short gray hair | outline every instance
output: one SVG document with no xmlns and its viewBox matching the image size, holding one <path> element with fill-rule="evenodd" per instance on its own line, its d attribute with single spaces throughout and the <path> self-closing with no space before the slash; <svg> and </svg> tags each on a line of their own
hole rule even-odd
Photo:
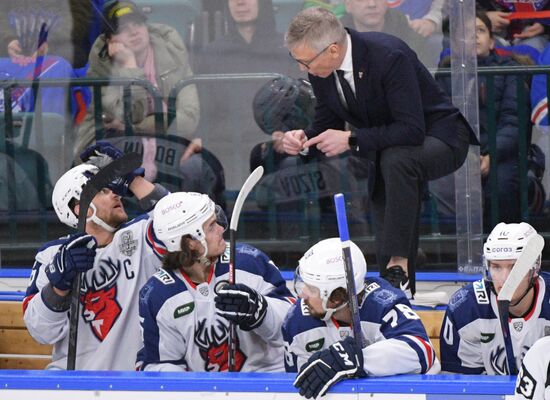
<svg viewBox="0 0 550 400">
<path fill-rule="evenodd" d="M 313 48 L 319 51 L 332 43 L 340 43 L 346 38 L 346 32 L 341 22 L 331 11 L 318 7 L 311 7 L 303 10 L 293 17 L 287 30 L 285 37 L 285 43 L 287 48 L 291 49 L 300 43 L 306 43 Z"/>
</svg>

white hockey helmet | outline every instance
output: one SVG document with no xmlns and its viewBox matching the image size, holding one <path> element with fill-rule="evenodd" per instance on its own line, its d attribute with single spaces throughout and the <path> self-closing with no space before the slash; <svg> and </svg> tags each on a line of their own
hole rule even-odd
<svg viewBox="0 0 550 400">
<path fill-rule="evenodd" d="M 507 260 L 516 260 L 522 253 L 524 247 L 530 236 L 537 233 L 535 229 L 527 223 L 523 222 L 519 223 L 501 223 L 497 224 L 488 237 L 483 248 L 484 267 L 486 278 L 491 281 L 489 266 L 490 261 Z M 541 265 L 541 256 L 539 256 L 533 267 L 533 271 L 538 273 Z"/>
<path fill-rule="evenodd" d="M 98 169 L 95 165 L 81 164 L 70 169 L 61 176 L 56 183 L 52 193 L 52 204 L 60 221 L 73 228 L 77 228 L 78 224 L 78 218 L 70 207 L 71 200 L 79 201 L 83 187 L 91 177 L 97 173 Z"/>
<path fill-rule="evenodd" d="M 223 212 L 207 195 L 193 192 L 178 192 L 172 193 L 164 197 L 156 204 L 154 209 L 153 224 L 155 234 L 165 245 L 169 252 L 181 251 L 181 237 L 185 235 L 189 235 L 193 238 L 200 241 L 205 250 L 203 256 L 205 258 L 208 250 L 203 225 L 215 212 L 218 224 L 226 228 L 227 226 L 227 221 Z"/>
<path fill-rule="evenodd" d="M 323 319 L 328 320 L 336 310 L 344 306 L 345 304 L 335 309 L 330 309 L 327 304 L 331 294 L 338 288 L 342 288 L 347 290 L 345 268 L 342 253 L 342 246 L 339 238 L 331 238 L 320 241 L 310 248 L 299 261 L 299 264 L 296 270 L 294 285 L 296 293 L 299 294 L 303 289 L 304 285 L 318 289 L 323 308 L 327 313 Z M 353 268 L 356 293 L 358 294 L 363 291 L 367 265 L 364 255 L 355 243 L 350 242 L 350 249 Z"/>
</svg>

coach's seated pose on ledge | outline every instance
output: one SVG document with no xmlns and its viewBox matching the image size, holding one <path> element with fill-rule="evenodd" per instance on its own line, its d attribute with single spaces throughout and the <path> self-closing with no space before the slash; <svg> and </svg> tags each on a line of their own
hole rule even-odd
<svg viewBox="0 0 550 400">
<path fill-rule="evenodd" d="M 144 348 L 138 353 L 138 362 L 145 371 L 228 371 L 228 340 L 231 321 L 237 325 L 234 371 L 279 372 L 284 370 L 281 327 L 284 317 L 294 300 L 275 264 L 261 251 L 249 245 L 237 244 L 235 258 L 235 284 L 229 284 L 229 249 L 223 237 L 227 224 L 225 214 L 207 195 L 190 192 L 181 192 L 168 195 L 156 204 L 154 212 L 154 234 L 167 247 L 161 251 L 164 255 L 163 268 L 150 279 L 140 292 L 139 311 L 143 330 Z"/>
<path fill-rule="evenodd" d="M 134 370 L 135 355 L 140 346 L 138 311 L 138 291 L 147 280 L 162 264 L 155 250 L 150 216 L 146 214 L 129 222 L 121 200 L 123 196 L 135 195 L 143 209 L 151 209 L 156 202 L 167 193 L 162 186 L 148 182 L 142 177 L 143 169 L 139 168 L 132 173 L 113 182 L 95 196 L 88 210 L 85 233 L 74 234 L 45 244 L 37 253 L 23 305 L 25 323 L 31 336 L 40 343 L 54 345 L 50 369 L 65 369 L 67 365 L 67 354 L 69 339 L 69 313 L 72 283 L 77 274 L 84 273 L 80 290 L 81 313 L 79 317 L 76 362 L 76 370 Z M 103 165 L 122 156 L 122 152 L 104 141 L 85 150 L 82 156 L 84 163 L 69 170 L 58 180 L 53 190 L 52 203 L 60 221 L 73 228 L 77 228 L 80 197 L 84 186 L 99 170 L 97 165 Z"/>
<path fill-rule="evenodd" d="M 375 278 L 365 281 L 366 261 L 358 246 L 351 242 L 351 256 L 353 265 L 355 286 L 358 298 L 361 329 L 366 345 L 365 349 L 351 334 L 351 315 L 349 306 L 341 244 L 339 238 L 330 238 L 319 242 L 308 250 L 300 260 L 295 275 L 295 290 L 300 298 L 289 312 L 282 327 L 285 344 L 285 365 L 287 372 L 299 372 L 295 384 L 305 398 L 323 396 L 331 385 L 344 378 L 419 373 L 439 373 L 440 366 L 431 343 L 418 315 L 410 308 L 410 304 L 403 292 L 394 288 L 383 279 Z"/>
<path fill-rule="evenodd" d="M 463 117 L 410 48 L 398 38 L 379 32 L 357 32 L 343 27 L 341 23 L 330 11 L 319 8 L 308 8 L 295 16 L 291 22 L 285 38 L 292 57 L 298 62 L 302 71 L 307 71 L 317 101 L 315 118 L 310 128 L 285 132 L 283 143 L 286 152 L 294 156 L 308 149 L 311 157 L 317 151 L 331 158 L 348 151 L 373 161 L 369 179 L 369 190 L 376 237 L 376 254 L 381 273 L 395 287 L 408 291 L 409 296 L 415 292 L 415 263 L 418 250 L 419 225 L 422 191 L 425 182 L 450 174 L 459 168 L 465 160 L 470 143 L 477 143 L 475 136 Z"/>
<path fill-rule="evenodd" d="M 493 230 L 484 245 L 485 278 L 468 285 L 458 291 L 451 297 L 440 333 L 440 350 L 443 371 L 470 374 L 509 375 L 505 344 L 499 318 L 497 303 L 497 296 L 501 290 L 530 237 L 537 234 L 534 228 L 525 222 L 517 224 L 500 223 Z M 550 331 L 550 294 L 548 290 L 550 283 L 550 274 L 540 271 L 541 261 L 540 255 L 535 263 L 531 266 L 514 293 L 509 305 L 509 328 L 516 368 L 520 366 L 525 352 L 541 337 L 548 335 Z"/>
</svg>

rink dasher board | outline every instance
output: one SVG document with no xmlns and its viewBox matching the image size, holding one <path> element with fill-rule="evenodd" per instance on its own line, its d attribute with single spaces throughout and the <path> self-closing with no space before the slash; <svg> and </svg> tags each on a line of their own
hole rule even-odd
<svg viewBox="0 0 550 400">
<path fill-rule="evenodd" d="M 125 400 L 129 398 L 133 400 L 151 399 L 151 392 L 155 392 L 155 400 L 181 400 L 182 392 L 190 399 L 226 400 L 231 399 L 257 400 L 270 399 L 282 400 L 301 399 L 292 384 L 296 374 L 278 373 L 210 373 L 132 372 L 54 371 L 0 370 L 0 400 L 71 400 L 78 399 Z M 516 377 L 501 376 L 429 375 L 401 375 L 392 377 L 378 378 L 353 379 L 340 382 L 331 389 L 325 399 L 360 400 L 456 400 L 468 399 L 493 400 L 512 400 Z"/>
</svg>

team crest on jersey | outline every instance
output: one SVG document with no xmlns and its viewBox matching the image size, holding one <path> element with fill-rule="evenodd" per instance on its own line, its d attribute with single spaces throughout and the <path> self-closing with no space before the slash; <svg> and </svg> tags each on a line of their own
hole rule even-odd
<svg viewBox="0 0 550 400">
<path fill-rule="evenodd" d="M 344 339 L 350 336 L 350 330 L 348 329 L 339 329 L 339 334 L 341 339 Z"/>
<path fill-rule="evenodd" d="M 501 346 L 497 346 L 490 354 L 490 364 L 496 375 L 509 375 L 508 369 L 505 351 L 505 348 Z"/>
<path fill-rule="evenodd" d="M 495 335 L 494 333 L 483 333 L 482 331 L 481 336 L 480 340 L 481 342 L 482 343 L 488 343 L 492 341 L 494 339 Z"/>
<path fill-rule="evenodd" d="M 208 325 L 206 319 L 203 320 L 198 321 L 194 336 L 194 341 L 199 348 L 199 352 L 205 363 L 205 371 L 212 372 L 218 372 L 229 371 L 228 361 L 229 349 L 228 342 L 229 326 L 219 319 L 212 325 Z M 240 372 L 247 358 L 240 348 L 238 337 L 235 354 L 235 370 Z"/>
<path fill-rule="evenodd" d="M 153 276 L 165 285 L 171 284 L 175 283 L 175 281 L 171 275 L 166 271 L 163 269 L 159 269 Z"/>
<path fill-rule="evenodd" d="M 174 310 L 174 315 L 173 313 L 174 319 L 176 319 L 182 317 L 190 313 L 194 310 L 195 306 L 194 302 L 192 302 L 179 306 Z"/>
<path fill-rule="evenodd" d="M 518 321 L 513 323 L 513 327 L 517 332 L 521 332 L 523 328 L 523 323 L 522 321 Z"/>
<path fill-rule="evenodd" d="M 305 347 L 305 348 L 307 352 L 316 352 L 322 349 L 324 344 L 325 339 L 324 338 L 320 338 L 320 339 L 310 342 L 308 342 Z"/>
<path fill-rule="evenodd" d="M 489 297 L 486 290 L 485 284 L 483 280 L 478 280 L 473 283 L 474 292 L 475 294 L 476 300 L 478 304 L 489 304 Z"/>
<path fill-rule="evenodd" d="M 119 246 L 120 251 L 124 254 L 129 257 L 131 257 L 136 250 L 137 248 L 137 240 L 133 240 L 133 234 L 131 230 L 126 230 L 128 231 L 124 231 L 121 235 L 121 242 Z"/>
<path fill-rule="evenodd" d="M 197 289 L 199 293 L 205 297 L 207 297 L 209 294 L 209 288 L 208 283 L 204 282 L 206 283 L 202 283 L 199 285 L 197 285 Z"/>
<path fill-rule="evenodd" d="M 82 317 L 90 326 L 94 335 L 101 341 L 105 339 L 120 315 L 122 309 L 117 300 L 117 279 L 120 274 L 120 263 L 114 262 L 110 259 L 103 259 L 100 263 L 94 270 L 90 280 L 88 275 L 84 276 L 81 292 L 80 300 L 83 305 L 82 310 Z"/>
</svg>

